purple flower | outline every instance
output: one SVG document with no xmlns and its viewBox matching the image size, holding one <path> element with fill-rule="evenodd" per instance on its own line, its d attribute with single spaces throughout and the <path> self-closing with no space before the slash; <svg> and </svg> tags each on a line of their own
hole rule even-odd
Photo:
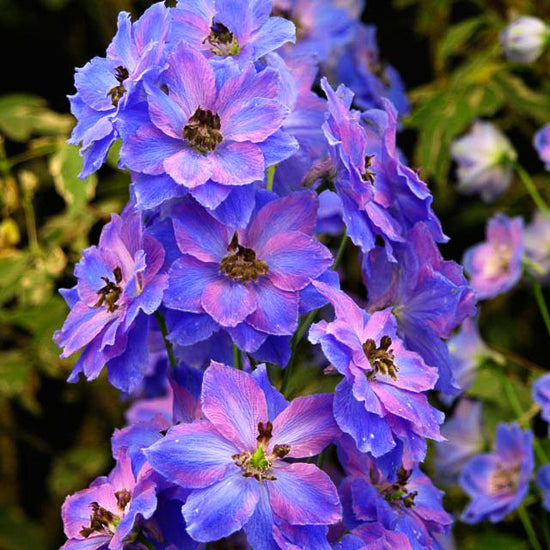
<svg viewBox="0 0 550 550">
<path fill-rule="evenodd" d="M 121 150 L 121 161 L 123 165 L 143 175 L 134 179 L 138 203 L 145 208 L 157 206 L 161 202 L 189 190 L 197 200 L 212 210 L 226 199 L 234 186 L 244 186 L 264 179 L 265 169 L 280 158 L 272 159 L 270 138 L 279 130 L 289 110 L 275 98 L 278 93 L 278 74 L 269 68 L 257 74 L 253 65 L 248 63 L 241 71 L 232 63 L 211 63 L 200 53 L 181 43 L 168 58 L 168 67 L 159 79 L 160 86 L 146 85 L 147 97 L 151 122 L 142 124 L 124 143 Z M 151 195 L 154 189 L 158 196 Z"/>
<path fill-rule="evenodd" d="M 309 56 L 314 56 L 323 61 L 327 59 L 334 49 L 348 42 L 352 36 L 352 18 L 346 9 L 337 7 L 335 0 L 317 0 L 313 2 L 309 0 L 273 0 L 273 14 L 292 21 L 296 28 L 296 45 L 287 48 L 287 52 L 290 57 Z"/>
<path fill-rule="evenodd" d="M 401 117 L 409 111 L 409 106 L 404 85 L 396 69 L 393 66 L 381 63 L 376 37 L 376 27 L 372 25 L 364 25 L 357 22 L 354 26 L 354 39 L 343 51 L 335 66 L 337 80 L 355 92 L 355 101 L 359 108 L 364 109 L 378 108 L 384 109 L 383 97 L 390 100 Z"/>
<path fill-rule="evenodd" d="M 77 119 L 77 124 L 73 130 L 69 143 L 76 145 L 82 143 L 81 153 L 84 157 L 84 165 L 79 177 L 85 178 L 98 169 L 103 163 L 112 144 L 119 135 L 115 125 L 124 117 L 133 116 L 144 76 L 159 67 L 162 61 L 164 43 L 169 27 L 169 11 L 161 1 L 149 8 L 138 21 L 132 24 L 128 13 L 120 12 L 118 19 L 118 30 L 107 50 L 106 58 L 95 57 L 83 67 L 77 70 L 75 77 L 76 94 L 69 97 L 71 104 L 71 111 Z"/>
<path fill-rule="evenodd" d="M 366 548 L 392 548 L 422 550 L 433 550 L 441 548 L 436 539 L 448 533 L 453 519 L 444 509 L 442 503 L 443 492 L 438 490 L 417 465 L 407 469 L 397 464 L 392 479 L 387 478 L 367 455 L 359 453 L 354 444 L 345 437 L 339 444 L 338 455 L 348 476 L 340 487 L 341 500 L 344 510 L 344 518 L 346 526 L 350 532 L 365 543 L 373 545 Z M 349 549 L 365 547 L 349 545 Z"/>
<path fill-rule="evenodd" d="M 474 380 L 478 369 L 485 359 L 492 358 L 496 358 L 496 354 L 493 353 L 482 340 L 479 334 L 477 318 L 467 318 L 462 324 L 459 331 L 448 340 L 448 346 L 452 364 L 452 374 L 463 391 L 467 390 Z"/>
<path fill-rule="evenodd" d="M 466 399 L 462 399 L 455 408 L 452 416 L 441 426 L 441 434 L 447 439 L 436 443 L 436 454 L 434 458 L 434 465 L 440 478 L 448 483 L 455 483 L 463 467 L 473 456 L 481 451 L 483 446 L 483 437 L 481 429 L 482 415 L 482 408 L 481 403 Z"/>
<path fill-rule="evenodd" d="M 485 202 L 492 202 L 506 191 L 512 182 L 513 172 L 512 163 L 517 159 L 517 154 L 507 138 L 497 127 L 490 123 L 477 120 L 472 127 L 469 133 L 455 141 L 451 148 L 451 153 L 458 166 L 459 191 L 465 194 L 479 193 Z"/>
<path fill-rule="evenodd" d="M 467 250 L 464 256 L 463 262 L 464 268 L 469 277 L 470 283 L 479 299 L 492 298 L 513 288 L 522 276 L 522 259 L 524 250 L 523 233 L 523 221 L 521 217 L 510 218 L 498 212 L 487 224 L 485 241 Z"/>
<path fill-rule="evenodd" d="M 167 275 L 160 272 L 164 261 L 164 249 L 158 241 L 144 232 L 139 212 L 130 204 L 120 216 L 112 215 L 111 221 L 103 228 L 98 246 L 93 246 L 83 251 L 83 257 L 74 269 L 78 284 L 71 289 L 63 289 L 62 293 L 70 308 L 69 314 L 61 330 L 54 334 L 54 342 L 63 349 L 62 357 L 68 357 L 79 349 L 84 348 L 69 378 L 69 382 L 76 382 L 81 371 L 89 381 L 98 377 L 105 364 L 110 382 L 122 391 L 132 393 L 139 387 L 148 368 L 149 362 L 148 337 L 150 316 L 159 308 L 167 282 Z"/>
<path fill-rule="evenodd" d="M 534 276 L 544 282 L 550 282 L 550 219 L 541 211 L 537 211 L 532 220 L 524 229 L 524 241 L 526 260 L 526 266 L 532 274 Z"/>
<path fill-rule="evenodd" d="M 108 477 L 97 478 L 90 487 L 66 498 L 62 508 L 62 515 L 65 534 L 69 540 L 63 545 L 62 550 L 84 550 L 109 549 L 116 550 L 124 548 L 127 543 L 138 535 L 145 522 L 154 514 L 157 504 L 156 485 L 152 477 L 153 472 L 146 467 L 136 477 L 133 473 L 129 456 L 123 451 L 115 467 Z"/>
<path fill-rule="evenodd" d="M 274 388 L 254 376 L 214 362 L 205 372 L 201 396 L 203 420 L 172 427 L 163 439 L 148 449 L 146 454 L 152 467 L 168 479 L 191 491 L 183 508 L 188 533 L 197 541 L 205 542 L 219 539 L 244 528 L 251 546 L 261 548 L 283 547 L 297 538 L 326 537 L 326 525 L 339 521 L 341 512 L 337 493 L 328 476 L 312 464 L 285 462 L 284 457 L 297 458 L 316 455 L 340 434 L 332 416 L 332 397 L 320 394 L 296 398 L 289 406 Z"/>
<path fill-rule="evenodd" d="M 336 388 L 334 403 L 334 416 L 342 431 L 352 436 L 361 452 L 369 452 L 375 459 L 393 451 L 404 456 L 408 464 L 423 460 L 426 450 L 425 437 L 440 440 L 439 427 L 445 416 L 430 405 L 424 392 L 433 388 L 437 379 L 437 369 L 427 366 L 419 355 L 407 350 L 396 334 L 396 322 L 389 309 L 377 312 L 371 315 L 362 310 L 345 294 L 322 283 L 313 283 L 333 305 L 336 313 L 336 319 L 330 323 L 322 321 L 312 326 L 309 335 L 310 342 L 320 344 L 327 359 L 345 377 Z"/>
<path fill-rule="evenodd" d="M 448 394 L 456 394 L 459 389 L 453 377 L 451 361 L 446 343 L 441 339 L 450 337 L 454 329 L 468 317 L 475 314 L 475 297 L 466 280 L 459 265 L 452 261 L 444 260 L 427 227 L 419 222 L 406 236 L 406 242 L 394 246 L 395 262 L 388 260 L 386 251 L 378 247 L 364 257 L 362 274 L 368 293 L 368 310 L 372 312 L 391 307 L 397 319 L 399 336 L 404 340 L 407 347 L 420 355 L 428 365 L 438 367 L 439 377 L 436 388 Z"/>
<path fill-rule="evenodd" d="M 543 419 L 548 423 L 550 423 L 550 373 L 541 377 L 533 384 L 532 391 L 532 398 L 540 406 L 542 410 L 541 414 Z"/>
<path fill-rule="evenodd" d="M 494 523 L 500 522 L 504 517 L 515 509 L 527 495 L 534 464 L 532 445 L 533 434 L 529 431 L 522 431 L 516 423 L 509 425 L 500 422 L 496 429 L 496 436 L 493 453 L 485 453 L 472 458 L 463 469 L 460 478 L 460 485 L 470 497 L 471 501 L 463 512 L 462 520 L 468 523 L 476 523 L 488 519 Z"/>
<path fill-rule="evenodd" d="M 275 50 L 287 42 L 295 42 L 296 31 L 293 22 L 280 17 L 270 17 L 272 6 L 271 0 L 239 0 L 230 2 L 222 0 L 179 0 L 172 16 L 174 22 L 170 38 L 176 42 L 183 41 L 190 45 L 193 49 L 199 51 L 208 57 L 221 57 L 230 56 L 239 62 L 254 61 Z"/>
<path fill-rule="evenodd" d="M 544 126 L 535 134 L 534 139 L 534 145 L 538 153 L 540 158 L 545 164 L 546 169 L 550 171 L 550 122 Z"/>
<path fill-rule="evenodd" d="M 174 321 L 170 338 L 180 345 L 189 345 L 207 338 L 221 328 L 228 332 L 236 346 L 252 354 L 269 340 L 271 345 L 288 347 L 288 341 L 297 327 L 298 315 L 312 281 L 323 275 L 332 263 L 331 253 L 312 236 L 315 223 L 316 203 L 314 195 L 306 191 L 266 203 L 246 228 L 241 230 L 222 225 L 191 199 L 182 201 L 174 210 L 173 217 L 176 239 L 183 255 L 172 266 L 169 273 L 169 283 L 164 302 L 168 308 L 182 312 Z"/>
<path fill-rule="evenodd" d="M 550 463 L 539 468 L 537 473 L 536 482 L 538 487 L 543 494 L 543 505 L 546 510 L 550 512 Z"/>
<path fill-rule="evenodd" d="M 418 221 L 424 221 L 435 239 L 445 241 L 439 222 L 431 209 L 432 197 L 426 184 L 419 179 L 418 175 L 400 161 L 395 142 L 397 119 L 396 111 L 390 103 L 384 100 L 385 110 L 373 109 L 363 114 L 350 109 L 353 93 L 342 85 L 334 92 L 325 78 L 320 84 L 327 95 L 329 111 L 323 130 L 331 149 L 331 156 L 336 173 L 334 179 L 335 187 L 343 202 L 345 224 L 350 237 L 365 253 L 374 248 L 376 236 L 382 237 L 386 243 L 387 253 L 391 258 L 394 242 L 403 242 L 405 233 Z"/>
<path fill-rule="evenodd" d="M 501 40 L 502 46 L 507 57 L 513 61 L 521 63 L 531 63 L 537 59 L 550 42 L 550 29 L 541 19 L 531 16 L 522 16 L 517 18 L 508 25 L 501 34 Z"/>
</svg>

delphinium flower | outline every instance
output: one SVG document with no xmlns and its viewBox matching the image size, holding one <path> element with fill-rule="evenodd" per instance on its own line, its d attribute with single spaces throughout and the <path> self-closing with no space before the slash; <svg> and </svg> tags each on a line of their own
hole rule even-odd
<svg viewBox="0 0 550 550">
<path fill-rule="evenodd" d="M 331 157 L 335 170 L 334 181 L 336 189 L 343 202 L 344 218 L 348 233 L 353 242 L 365 253 L 373 248 L 377 235 L 385 240 L 387 253 L 391 256 L 393 242 L 402 242 L 405 234 L 417 221 L 424 221 L 437 241 L 445 241 L 439 222 L 431 208 L 432 197 L 426 184 L 419 179 L 417 174 L 401 162 L 396 147 L 395 140 L 397 123 L 396 112 L 389 102 L 384 102 L 385 110 L 372 109 L 362 114 L 350 109 L 353 93 L 344 86 L 340 86 L 335 94 L 327 80 L 323 78 L 321 85 L 327 96 L 329 111 L 323 130 L 331 149 Z"/>
<path fill-rule="evenodd" d="M 550 464 L 547 464 L 540 467 L 537 473 L 536 480 L 537 486 L 543 494 L 543 505 L 546 510 L 550 512 Z"/>
<path fill-rule="evenodd" d="M 183 255 L 173 265 L 169 273 L 169 285 L 164 298 L 165 307 L 182 312 L 176 321 L 190 327 L 190 331 L 183 331 L 175 325 L 173 330 L 185 337 L 185 342 L 175 335 L 171 338 L 177 343 L 188 345 L 205 339 L 221 328 L 227 332 L 239 348 L 253 354 L 268 340 L 289 350 L 288 343 L 297 326 L 301 292 L 328 269 L 332 262 L 332 254 L 312 236 L 317 204 L 313 193 L 302 192 L 268 202 L 260 209 L 246 228 L 241 230 L 223 225 L 212 217 L 205 209 L 190 199 L 181 201 L 172 213 L 177 242 Z M 272 362 L 281 363 L 274 356 Z"/>
<path fill-rule="evenodd" d="M 469 133 L 453 142 L 451 149 L 451 153 L 458 166 L 457 174 L 459 182 L 458 191 L 467 194 L 479 193 L 484 201 L 492 202 L 506 191 L 512 182 L 513 174 L 513 168 L 512 163 L 517 159 L 517 154 L 506 136 L 491 123 L 476 120 Z"/>
<path fill-rule="evenodd" d="M 521 16 L 514 20 L 505 28 L 501 34 L 501 40 L 502 46 L 507 57 L 513 61 L 521 63 L 530 63 L 536 60 L 550 43 L 550 29 L 541 19 L 531 16 Z"/>
<path fill-rule="evenodd" d="M 244 527 L 250 545 L 256 548 L 284 548 L 294 543 L 301 547 L 326 548 L 326 527 L 342 517 L 338 496 L 329 476 L 312 464 L 288 462 L 284 458 L 298 458 L 316 455 L 340 435 L 332 415 L 332 395 L 321 394 L 298 397 L 288 405 L 273 387 L 267 393 L 252 375 L 214 362 L 205 372 L 201 396 L 203 420 L 175 426 L 168 431 L 165 437 L 146 451 L 147 458 L 154 469 L 180 486 L 192 490 L 182 509 L 188 532 L 193 539 L 204 542 L 218 540 Z M 317 546 L 313 541 L 325 541 Z"/>
<path fill-rule="evenodd" d="M 509 218 L 502 213 L 498 213 L 489 220 L 486 229 L 486 241 L 467 249 L 463 259 L 463 264 L 471 285 L 479 299 L 492 298 L 513 288 L 521 277 L 522 271 L 524 247 L 523 232 L 523 221 L 521 217 Z"/>
<path fill-rule="evenodd" d="M 541 417 L 548 423 L 550 423 L 550 373 L 541 377 L 533 384 L 532 391 L 532 398 L 541 408 Z"/>
<path fill-rule="evenodd" d="M 541 159 L 545 164 L 546 169 L 550 171 L 550 122 L 544 126 L 535 134 L 534 139 L 534 145 Z"/>
<path fill-rule="evenodd" d="M 508 514 L 517 508 L 528 492 L 530 479 L 532 474 L 534 465 L 532 444 L 533 434 L 529 431 L 522 431 L 516 423 L 509 425 L 500 422 L 496 429 L 494 452 L 479 455 L 471 459 L 463 469 L 460 478 L 460 485 L 470 497 L 471 501 L 463 512 L 462 520 L 468 523 L 477 523 L 486 519 L 496 523 L 500 521 Z"/>
<path fill-rule="evenodd" d="M 128 453 L 122 452 L 115 467 L 108 477 L 97 478 L 90 487 L 66 498 L 62 508 L 62 515 L 65 534 L 69 540 L 63 545 L 62 550 L 87 550 L 106 549 L 117 550 L 126 548 L 126 544 L 140 536 L 146 522 L 155 512 L 157 504 L 156 487 L 154 475 L 150 468 L 145 468 L 136 475 L 132 472 L 132 466 Z"/>
<path fill-rule="evenodd" d="M 550 281 L 550 219 L 541 211 L 537 211 L 530 223 L 526 225 L 523 232 L 526 261 L 526 266 L 533 276 L 544 282 Z"/>
<path fill-rule="evenodd" d="M 436 388 L 447 394 L 459 393 L 459 388 L 453 376 L 451 359 L 447 345 L 443 340 L 450 337 L 453 330 L 467 318 L 475 314 L 475 297 L 467 282 L 459 265 L 452 261 L 444 260 L 427 227 L 421 222 L 408 232 L 404 243 L 394 245 L 395 261 L 388 261 L 387 251 L 378 247 L 363 257 L 362 276 L 368 292 L 367 310 L 372 312 L 391 307 L 397 321 L 397 332 L 408 348 L 418 353 L 427 364 L 438 369 L 439 377 Z"/>
<path fill-rule="evenodd" d="M 497 355 L 489 349 L 479 334 L 477 318 L 467 318 L 460 327 L 459 331 L 454 334 L 448 341 L 448 346 L 452 364 L 452 373 L 462 391 L 466 391 L 474 380 L 478 369 L 485 360 L 491 358 L 497 359 Z"/>
<path fill-rule="evenodd" d="M 296 45 L 286 47 L 286 54 L 290 56 L 300 56 L 304 55 L 315 56 L 320 60 L 326 60 L 334 49 L 348 42 L 352 37 L 352 19 L 348 11 L 344 8 L 337 6 L 335 0 L 317 0 L 313 2 L 309 0 L 273 0 L 273 15 L 283 17 L 293 22 L 296 28 Z"/>
<path fill-rule="evenodd" d="M 241 63 L 250 60 L 256 60 L 286 43 L 295 41 L 296 30 L 293 23 L 287 19 L 279 17 L 270 17 L 272 6 L 271 0 L 244 1 L 230 2 L 222 0 L 208 0 L 201 2 L 194 0 L 178 0 L 177 7 L 172 13 L 173 26 L 172 24 L 170 39 L 177 42 L 183 41 L 208 57 L 221 58 L 228 56 Z"/>
<path fill-rule="evenodd" d="M 248 216 L 253 206 L 254 194 L 251 183 L 263 180 L 268 163 L 280 162 L 275 150 L 280 140 L 285 141 L 285 133 L 274 144 L 269 140 L 280 128 L 289 111 L 276 97 L 278 93 L 278 73 L 270 68 L 258 73 L 250 62 L 239 71 L 229 62 L 220 65 L 209 62 L 201 53 L 184 44 L 179 44 L 167 60 L 168 68 L 160 77 L 160 86 L 146 86 L 150 120 L 125 140 L 121 149 L 121 163 L 135 172 L 134 183 L 137 201 L 141 208 L 154 208 L 167 199 L 180 196 L 188 191 L 207 208 L 214 209 L 227 199 L 232 189 L 241 189 L 240 199 L 244 200 L 243 187 L 250 204 Z M 235 201 L 229 205 L 231 218 L 245 224 L 248 217 L 233 207 Z"/>
<path fill-rule="evenodd" d="M 353 41 L 349 43 L 335 63 L 334 69 L 337 80 L 355 92 L 355 103 L 362 109 L 378 108 L 384 109 L 382 98 L 389 99 L 402 117 L 409 111 L 409 106 L 404 85 L 399 74 L 395 68 L 388 64 L 383 64 L 380 59 L 376 36 L 376 27 L 372 25 L 364 25 L 357 22 L 354 26 L 354 36 Z"/>
<path fill-rule="evenodd" d="M 308 339 L 313 343 L 321 345 L 324 354 L 336 370 L 345 377 L 336 387 L 334 402 L 334 416 L 341 430 L 352 436 L 360 450 L 378 458 L 390 453 L 397 455 L 397 461 L 411 463 L 423 460 L 426 452 L 426 438 L 441 439 L 439 427 L 445 416 L 429 404 L 426 392 L 434 387 L 437 379 L 437 370 L 426 365 L 419 355 L 406 349 L 401 340 L 396 334 L 396 322 L 389 309 L 369 314 L 359 308 L 352 299 L 342 292 L 322 283 L 313 283 L 333 306 L 337 317 L 333 322 L 322 321 L 311 326 Z"/>
<path fill-rule="evenodd" d="M 452 518 L 444 509 L 442 503 L 443 492 L 437 489 L 417 465 L 406 468 L 397 464 L 391 478 L 386 477 L 371 458 L 359 452 L 351 440 L 343 437 L 338 446 L 338 456 L 347 476 L 339 488 L 344 512 L 344 521 L 348 530 L 365 544 L 373 544 L 372 548 L 392 548 L 422 550 L 434 550 L 440 548 L 437 540 L 440 536 L 449 534 Z M 349 540 L 350 547 L 342 546 L 343 550 L 355 548 L 351 544 L 355 540 Z"/>
<path fill-rule="evenodd" d="M 483 444 L 483 437 L 481 429 L 482 417 L 482 404 L 465 398 L 460 400 L 453 412 L 451 417 L 447 419 L 441 428 L 441 434 L 447 439 L 436 443 L 436 452 L 433 463 L 439 478 L 447 483 L 455 483 L 463 467 L 471 458 L 482 450 Z"/>
<path fill-rule="evenodd" d="M 55 333 L 54 340 L 63 350 L 62 357 L 68 357 L 79 349 L 84 348 L 69 378 L 69 382 L 76 382 L 81 371 L 89 381 L 98 377 L 103 367 L 107 366 L 109 381 L 120 390 L 131 393 L 140 385 L 149 365 L 148 335 L 150 318 L 160 307 L 167 281 L 167 275 L 161 272 L 164 260 L 164 248 L 159 242 L 144 231 L 140 214 L 131 203 L 120 216 L 113 214 L 110 222 L 103 228 L 98 246 L 93 246 L 83 251 L 83 257 L 74 269 L 78 284 L 71 289 L 63 289 L 62 293 L 70 308 L 69 314 L 61 330 Z"/>
<path fill-rule="evenodd" d="M 158 72 L 163 61 L 165 39 L 169 29 L 169 11 L 161 1 L 149 8 L 138 21 L 132 23 L 129 14 L 123 11 L 119 14 L 117 32 L 108 48 L 106 58 L 95 57 L 83 67 L 77 70 L 75 77 L 76 94 L 69 97 L 71 104 L 71 111 L 77 119 L 77 123 L 68 142 L 74 145 L 82 144 L 81 153 L 84 157 L 84 165 L 79 177 L 85 178 L 98 169 L 103 163 L 112 144 L 119 135 L 115 125 L 123 118 L 135 116 L 134 110 L 140 110 L 136 105 L 142 101 L 142 83 L 145 76 L 153 72 Z M 141 110 L 147 109 L 141 105 Z"/>
</svg>

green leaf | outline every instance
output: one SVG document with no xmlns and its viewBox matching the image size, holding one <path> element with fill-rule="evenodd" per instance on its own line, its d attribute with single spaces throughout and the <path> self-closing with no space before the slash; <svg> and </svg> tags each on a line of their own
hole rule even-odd
<svg viewBox="0 0 550 550">
<path fill-rule="evenodd" d="M 4 550 L 17 550 L 38 549 L 47 547 L 46 542 L 40 528 L 28 521 L 21 512 L 14 508 L 2 507 L 0 510 L 0 547 Z"/>
<path fill-rule="evenodd" d="M 14 349 L 0 353 L 0 396 L 5 398 L 20 396 L 27 391 L 29 385 L 33 374 L 33 370 L 31 365 L 26 359 L 21 351 Z"/>
<path fill-rule="evenodd" d="M 437 46 L 435 62 L 438 67 L 442 68 L 450 57 L 459 53 L 476 32 L 485 22 L 485 17 L 475 17 L 465 20 L 455 25 L 450 27 Z"/>
<path fill-rule="evenodd" d="M 93 174 L 84 180 L 79 179 L 78 175 L 82 167 L 82 160 L 76 147 L 63 143 L 55 154 L 50 157 L 49 165 L 49 169 L 54 181 L 56 190 L 63 198 L 71 211 L 78 211 L 94 197 L 97 183 L 97 176 Z"/>
<path fill-rule="evenodd" d="M 4 133 L 7 137 L 15 141 L 25 142 L 35 133 L 41 135 L 67 135 L 75 120 L 70 115 L 61 115 L 50 110 L 46 106 L 46 101 L 37 96 L 24 94 L 14 94 L 0 97 L 0 132 Z"/>
</svg>

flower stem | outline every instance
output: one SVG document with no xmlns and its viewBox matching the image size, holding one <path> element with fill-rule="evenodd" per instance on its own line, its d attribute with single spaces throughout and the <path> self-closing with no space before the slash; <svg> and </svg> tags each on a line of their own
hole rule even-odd
<svg viewBox="0 0 550 550">
<path fill-rule="evenodd" d="M 243 364 L 241 351 L 234 343 L 233 346 L 233 356 L 234 368 L 238 369 L 239 370 L 243 370 Z"/>
<path fill-rule="evenodd" d="M 524 413 L 513 385 L 507 376 L 501 373 L 501 379 L 509 402 L 516 415 L 521 427 L 524 429 L 528 428 L 530 420 Z M 533 448 L 538 459 L 541 464 L 547 464 L 549 460 L 544 450 L 537 439 L 533 437 Z"/>
<path fill-rule="evenodd" d="M 544 297 L 544 296 L 540 282 L 534 277 L 530 277 L 533 287 L 535 298 L 548 333 L 550 334 L 550 313 Z"/>
<path fill-rule="evenodd" d="M 340 265 L 347 243 L 348 239 L 347 233 L 344 233 L 334 262 L 332 268 L 335 272 L 337 270 L 339 265 Z"/>
<path fill-rule="evenodd" d="M 526 509 L 524 505 L 520 504 L 517 510 L 518 511 L 518 515 L 524 527 L 529 539 L 530 543 L 534 550 L 542 550 L 542 547 L 539 542 L 536 535 L 535 531 L 528 514 Z"/>
<path fill-rule="evenodd" d="M 550 219 L 550 209 L 536 187 L 532 179 L 526 170 L 518 163 L 514 163 L 514 167 L 519 177 L 522 181 L 525 187 L 536 205 L 545 216 Z"/>
<path fill-rule="evenodd" d="M 169 362 L 172 368 L 176 368 L 177 364 L 174 356 L 172 344 L 167 338 L 168 333 L 165 320 L 161 312 L 157 311 L 154 315 L 159 325 L 163 338 L 167 353 L 168 354 Z"/>
</svg>

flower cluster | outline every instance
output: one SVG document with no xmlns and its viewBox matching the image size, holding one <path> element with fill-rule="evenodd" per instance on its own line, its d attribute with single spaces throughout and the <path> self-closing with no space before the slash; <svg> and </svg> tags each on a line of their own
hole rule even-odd
<svg viewBox="0 0 550 550">
<path fill-rule="evenodd" d="M 82 350 L 69 381 L 94 380 L 105 365 L 110 383 L 134 401 L 126 414 L 128 425 L 113 434 L 114 472 L 67 499 L 63 509 L 67 549 L 192 548 L 225 538 L 257 549 L 386 547 L 436 549 L 453 522 L 442 506 L 442 495 L 419 467 L 426 457 L 427 439 L 441 441 L 444 415 L 429 399 L 434 388 L 452 397 L 460 388 L 446 341 L 455 329 L 475 313 L 475 297 L 458 264 L 443 259 L 438 244 L 448 241 L 432 208 L 432 196 L 426 183 L 410 168 L 395 144 L 401 115 L 409 109 L 398 71 L 380 61 L 373 28 L 358 23 L 361 2 L 328 0 L 179 0 L 174 8 L 155 3 L 136 22 L 123 12 L 105 58 L 96 58 L 77 71 L 71 104 L 77 123 L 70 141 L 82 144 L 83 177 L 100 168 L 114 140 L 121 140 L 119 167 L 130 170 L 131 184 L 128 207 L 104 227 L 98 245 L 85 250 L 75 271 L 76 287 L 61 291 L 71 311 L 55 338 L 65 357 Z M 353 299 L 339 270 L 348 237 L 359 248 L 361 274 L 369 296 Z M 296 372 L 307 353 L 326 374 L 320 394 Z"/>
</svg>

